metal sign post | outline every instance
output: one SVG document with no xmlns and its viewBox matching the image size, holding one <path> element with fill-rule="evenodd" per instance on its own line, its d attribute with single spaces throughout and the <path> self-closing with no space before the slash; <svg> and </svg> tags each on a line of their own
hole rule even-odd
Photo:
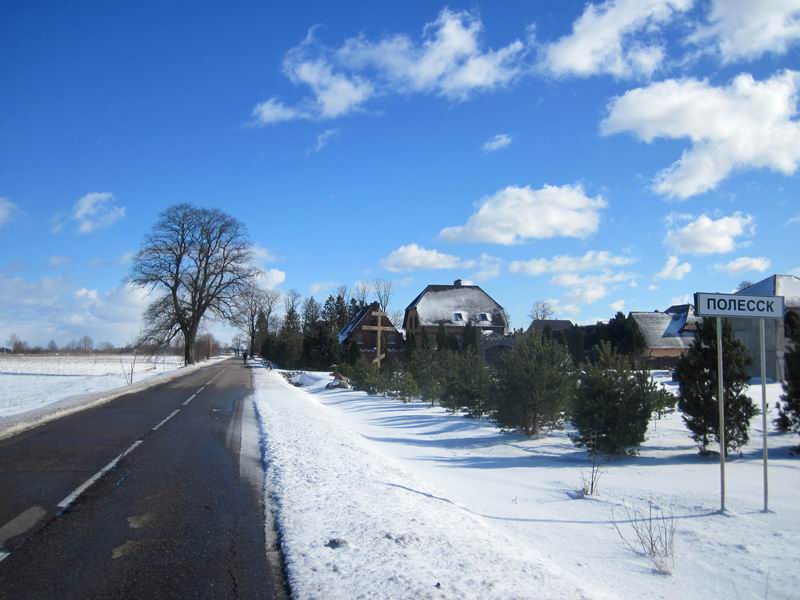
<svg viewBox="0 0 800 600">
<path fill-rule="evenodd" d="M 762 402 L 763 490 L 764 512 L 768 512 L 768 457 L 766 403 L 766 371 L 765 318 L 784 319 L 784 298 L 780 296 L 755 296 L 735 294 L 721 294 L 696 292 L 695 297 L 696 315 L 704 317 L 716 317 L 717 337 L 718 400 L 719 406 L 720 474 L 720 511 L 725 512 L 725 436 L 723 363 L 722 344 L 722 317 L 759 318 L 759 331 Z"/>
<path fill-rule="evenodd" d="M 718 388 L 719 422 L 720 466 L 720 512 L 725 512 L 725 464 L 726 452 L 725 429 L 724 402 L 724 378 L 723 363 L 722 340 L 722 317 L 716 317 L 717 351 Z"/>
</svg>

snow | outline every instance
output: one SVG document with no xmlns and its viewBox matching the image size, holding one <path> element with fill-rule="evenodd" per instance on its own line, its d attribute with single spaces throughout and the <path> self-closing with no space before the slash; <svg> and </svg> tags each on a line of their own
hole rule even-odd
<svg viewBox="0 0 800 600">
<path fill-rule="evenodd" d="M 574 597 L 731 598 L 793 598 L 800 586 L 796 565 L 800 554 L 800 460 L 789 453 L 800 441 L 797 436 L 770 431 L 770 514 L 762 513 L 761 417 L 752 421 L 750 445 L 727 463 L 727 513 L 719 514 L 719 465 L 716 457 L 700 457 L 677 412 L 653 423 L 639 455 L 606 463 L 598 495 L 582 499 L 575 493 L 589 464 L 586 452 L 573 446 L 565 429 L 534 439 L 501 432 L 488 420 L 471 420 L 419 402 L 407 403 L 345 390 L 325 390 L 328 374 L 311 374 L 303 388 L 292 388 L 277 372 L 257 371 L 256 404 L 262 420 L 268 461 L 267 488 L 274 500 L 292 588 L 298 597 Z M 633 553 L 621 541 L 611 522 L 613 514 L 624 534 L 631 536 L 630 524 L 625 522 L 625 505 L 647 510 L 649 501 L 675 516 L 675 564 L 672 575 L 657 574 L 646 558 Z M 768 403 L 772 407 L 780 394 L 779 384 L 768 384 Z M 749 393 L 760 406 L 760 386 L 752 386 Z M 658 381 L 674 389 L 662 371 L 654 373 Z M 345 540 L 339 549 L 324 546 L 331 539 Z"/>
<path fill-rule="evenodd" d="M 337 409 L 322 405 L 316 397 L 287 383 L 277 371 L 257 370 L 255 401 L 264 432 L 268 464 L 266 488 L 271 497 L 293 596 L 299 598 L 358 598 L 367 597 L 480 598 L 517 597 L 539 598 L 584 597 L 583 593 L 538 548 L 495 529 L 488 521 L 443 497 L 438 489 L 410 473 L 402 464 L 384 454 L 378 446 L 350 428 Z M 330 379 L 317 379 L 315 386 L 324 386 Z"/>
<path fill-rule="evenodd" d="M 126 355 L 0 355 L 0 437 L 6 437 L 23 429 L 50 419 L 98 404 L 114 397 L 115 392 L 135 391 L 178 374 L 177 369 L 184 364 L 181 356 L 138 357 L 134 370 L 133 385 L 128 387 L 123 371 L 123 367 L 130 373 L 133 356 Z"/>
</svg>

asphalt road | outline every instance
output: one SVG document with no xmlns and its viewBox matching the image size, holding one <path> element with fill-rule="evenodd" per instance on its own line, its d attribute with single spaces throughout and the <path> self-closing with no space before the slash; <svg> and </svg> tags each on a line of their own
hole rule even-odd
<svg viewBox="0 0 800 600">
<path fill-rule="evenodd" d="M 0 598 L 280 598 L 285 596 L 275 544 L 265 531 L 262 492 L 263 478 L 252 406 L 244 401 L 252 389 L 249 369 L 234 359 L 203 368 L 159 386 L 118 398 L 102 406 L 57 420 L 0 442 L 0 550 Z M 87 488 L 83 487 L 100 473 L 105 473 Z"/>
</svg>

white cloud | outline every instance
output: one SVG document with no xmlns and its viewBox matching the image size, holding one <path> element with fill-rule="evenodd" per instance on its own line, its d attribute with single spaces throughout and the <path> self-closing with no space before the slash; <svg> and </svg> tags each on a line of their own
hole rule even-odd
<svg viewBox="0 0 800 600">
<path fill-rule="evenodd" d="M 595 270 L 628 265 L 634 262 L 633 258 L 622 256 L 616 256 L 607 251 L 589 250 L 582 256 L 559 255 L 549 259 L 542 258 L 525 261 L 515 260 L 510 263 L 509 270 L 513 273 L 523 273 L 527 275 L 534 276 L 550 273 L 569 272 L 576 272 L 590 270 Z"/>
<path fill-rule="evenodd" d="M 255 262 L 262 263 L 273 262 L 277 260 L 276 256 L 273 252 L 257 243 L 255 243 L 250 246 L 250 252 L 252 257 Z"/>
<path fill-rule="evenodd" d="M 684 295 L 672 297 L 670 301 L 670 305 L 692 304 L 695 300 L 691 294 L 684 294 Z"/>
<path fill-rule="evenodd" d="M 498 258 L 485 253 L 482 253 L 478 262 L 478 271 L 473 274 L 474 279 L 479 282 L 483 282 L 500 276 L 501 272 L 502 261 Z"/>
<path fill-rule="evenodd" d="M 496 135 L 482 145 L 484 152 L 493 152 L 508 147 L 512 142 L 512 137 L 507 134 L 501 133 Z"/>
<path fill-rule="evenodd" d="M 309 286 L 309 290 L 312 295 L 317 295 L 323 292 L 327 292 L 337 287 L 339 283 L 331 281 L 323 281 L 321 282 L 314 282 Z"/>
<path fill-rule="evenodd" d="M 320 133 L 317 137 L 314 147 L 312 150 L 313 153 L 317 153 L 321 152 L 328 143 L 333 139 L 339 135 L 339 129 L 327 129 Z"/>
<path fill-rule="evenodd" d="M 682 280 L 692 269 L 691 263 L 686 262 L 680 263 L 679 257 L 672 255 L 674 256 L 669 256 L 664 266 L 659 273 L 656 274 L 656 278 L 662 279 Z"/>
<path fill-rule="evenodd" d="M 607 296 L 610 289 L 621 283 L 632 281 L 636 277 L 629 273 L 614 273 L 606 272 L 601 274 L 581 275 L 573 273 L 567 273 L 557 274 L 550 280 L 552 284 L 563 286 L 567 288 L 567 298 L 571 303 L 580 304 L 590 304 Z"/>
<path fill-rule="evenodd" d="M 699 27 L 689 40 L 699 44 L 712 44 L 726 64 L 739 60 L 749 60 L 758 58 L 766 53 L 785 54 L 793 44 L 800 40 L 800 4 L 795 0 L 712 0 L 707 24 Z"/>
<path fill-rule="evenodd" d="M 307 117 L 308 116 L 296 109 L 285 105 L 276 98 L 271 98 L 263 102 L 257 104 L 252 111 L 253 123 L 259 125 L 268 125 Z"/>
<path fill-rule="evenodd" d="M 385 269 L 394 272 L 413 271 L 427 269 L 451 269 L 474 266 L 474 263 L 464 262 L 456 256 L 445 254 L 435 250 L 427 249 L 412 243 L 413 244 L 402 245 L 393 251 L 386 257 L 382 259 L 381 264 Z"/>
<path fill-rule="evenodd" d="M 68 256 L 52 255 L 48 260 L 48 266 L 52 268 L 58 268 L 63 267 L 68 265 L 72 263 L 72 258 Z"/>
<path fill-rule="evenodd" d="M 715 265 L 715 269 L 729 274 L 734 275 L 745 272 L 764 272 L 768 270 L 771 264 L 770 260 L 765 257 L 739 257 L 727 263 Z"/>
<path fill-rule="evenodd" d="M 800 224 L 800 215 L 797 215 L 792 217 L 787 220 L 786 225 Z"/>
<path fill-rule="evenodd" d="M 116 205 L 113 194 L 108 192 L 93 192 L 85 195 L 77 201 L 72 210 L 72 219 L 78 223 L 78 231 L 83 234 L 91 233 L 96 230 L 109 227 L 126 216 L 126 208 Z"/>
<path fill-rule="evenodd" d="M 597 231 L 600 219 L 599 210 L 607 206 L 606 202 L 599 196 L 593 198 L 586 195 L 581 185 L 571 185 L 557 186 L 546 185 L 539 190 L 528 187 L 509 186 L 482 200 L 476 212 L 471 215 L 465 225 L 444 228 L 440 233 L 442 240 L 484 242 L 508 245 L 524 242 L 531 239 L 543 239 L 557 237 L 569 237 L 584 238 Z"/>
<path fill-rule="evenodd" d="M 545 46 L 543 53 L 543 68 L 557 75 L 590 76 L 597 74 L 608 74 L 620 78 L 652 75 L 664 60 L 664 49 L 657 37 L 658 28 L 692 6 L 692 0 L 607 0 L 599 4 L 588 4 L 582 15 L 574 22 L 571 34 Z"/>
<path fill-rule="evenodd" d="M 665 243 L 679 254 L 685 254 L 704 255 L 731 252 L 737 248 L 737 238 L 746 235 L 752 234 L 755 228 L 753 216 L 737 212 L 732 215 L 713 219 L 704 213 L 684 226 L 671 229 L 665 239 Z"/>
<path fill-rule="evenodd" d="M 800 163 L 800 122 L 796 119 L 800 72 L 786 70 L 762 81 L 757 81 L 749 74 L 740 74 L 726 87 L 715 87 L 704 80 L 672 79 L 631 90 L 610 102 L 607 115 L 601 125 L 603 135 L 631 132 L 647 143 L 657 138 L 679 139 L 688 137 L 692 146 L 678 160 L 657 175 L 654 184 L 655 191 L 666 196 L 684 199 L 714 188 L 734 171 L 756 168 L 766 168 L 787 175 L 793 174 Z"/>
<path fill-rule="evenodd" d="M 0 226 L 10 223 L 15 217 L 19 210 L 16 204 L 4 197 L 0 197 Z"/>
<path fill-rule="evenodd" d="M 625 304 L 625 300 L 624 299 L 620 299 L 614 302 L 613 302 L 609 305 L 612 310 L 616 312 L 622 312 L 624 308 Z"/>
<path fill-rule="evenodd" d="M 527 51 L 526 43 L 516 40 L 496 50 L 484 49 L 481 42 L 482 23 L 477 15 L 466 11 L 457 12 L 444 8 L 434 22 L 426 24 L 419 42 L 403 34 L 390 35 L 374 43 L 363 36 L 347 39 L 337 48 L 326 47 L 316 40 L 314 27 L 302 43 L 288 51 L 283 64 L 283 71 L 294 83 L 308 87 L 312 93 L 295 107 L 285 105 L 275 97 L 257 105 L 252 112 L 256 123 L 263 125 L 296 119 L 323 119 L 340 117 L 361 109 L 366 102 L 375 96 L 393 93 L 431 93 L 457 100 L 464 100 L 477 91 L 487 91 L 510 84 L 523 73 L 523 59 Z"/>
<path fill-rule="evenodd" d="M 260 271 L 262 272 L 256 277 L 256 285 L 263 289 L 272 289 L 281 285 L 286 280 L 286 272 L 276 268 L 271 268 Z"/>
</svg>

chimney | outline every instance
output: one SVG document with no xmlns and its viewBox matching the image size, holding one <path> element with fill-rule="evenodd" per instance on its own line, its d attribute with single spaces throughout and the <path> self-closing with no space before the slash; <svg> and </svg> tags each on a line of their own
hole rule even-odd
<svg viewBox="0 0 800 600">
<path fill-rule="evenodd" d="M 454 282 L 454 287 L 459 288 L 462 286 L 462 280 L 460 279 L 456 279 Z"/>
</svg>

